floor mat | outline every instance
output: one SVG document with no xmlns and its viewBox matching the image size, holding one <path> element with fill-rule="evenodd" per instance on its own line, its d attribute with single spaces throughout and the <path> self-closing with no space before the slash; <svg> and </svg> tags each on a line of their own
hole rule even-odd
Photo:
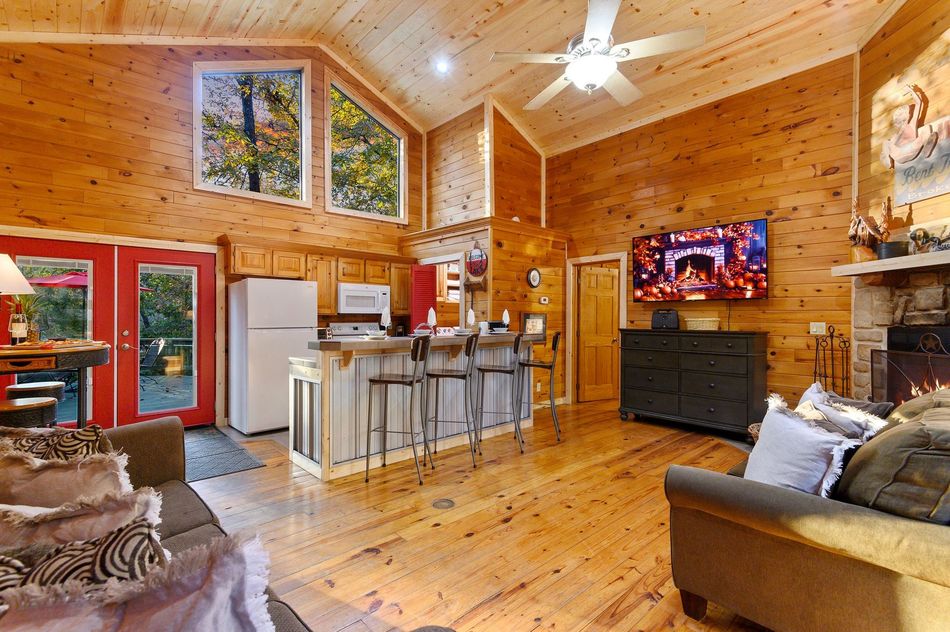
<svg viewBox="0 0 950 632">
<path fill-rule="evenodd" d="M 212 426 L 185 430 L 186 481 L 190 482 L 261 467 L 263 463 L 234 441 Z"/>
</svg>

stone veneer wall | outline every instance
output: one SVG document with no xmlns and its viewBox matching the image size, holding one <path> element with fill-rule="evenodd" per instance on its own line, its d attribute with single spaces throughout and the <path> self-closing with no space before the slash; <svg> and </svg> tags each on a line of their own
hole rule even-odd
<svg viewBox="0 0 950 632">
<path fill-rule="evenodd" d="M 859 276 L 855 278 L 853 289 L 852 357 L 853 397 L 863 399 L 870 395 L 871 383 L 870 355 L 872 349 L 884 349 L 886 345 L 886 331 L 888 327 L 898 325 L 915 326 L 948 325 L 948 289 L 950 285 L 950 270 L 911 273 L 903 284 L 892 287 L 866 285 Z"/>
</svg>

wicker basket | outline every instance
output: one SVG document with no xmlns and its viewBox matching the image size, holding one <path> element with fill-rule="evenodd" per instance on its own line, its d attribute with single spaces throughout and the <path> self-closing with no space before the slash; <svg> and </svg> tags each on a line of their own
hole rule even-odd
<svg viewBox="0 0 950 632">
<path fill-rule="evenodd" d="M 757 442 L 761 429 L 762 423 L 754 423 L 749 425 L 747 430 L 753 444 Z"/>
<path fill-rule="evenodd" d="M 694 330 L 715 331 L 719 330 L 720 318 L 686 318 L 685 321 L 687 330 Z"/>
</svg>

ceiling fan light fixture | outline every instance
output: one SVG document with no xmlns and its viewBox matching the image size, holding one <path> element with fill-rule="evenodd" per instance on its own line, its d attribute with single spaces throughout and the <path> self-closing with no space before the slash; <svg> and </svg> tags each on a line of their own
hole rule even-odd
<svg viewBox="0 0 950 632">
<path fill-rule="evenodd" d="M 599 54 L 590 54 L 575 59 L 568 64 L 565 73 L 568 79 L 580 89 L 590 93 L 601 86 L 617 69 L 617 61 L 610 56 Z"/>
</svg>

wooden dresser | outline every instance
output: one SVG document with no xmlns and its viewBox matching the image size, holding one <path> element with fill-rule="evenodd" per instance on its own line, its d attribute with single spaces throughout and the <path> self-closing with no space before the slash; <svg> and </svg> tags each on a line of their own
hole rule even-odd
<svg viewBox="0 0 950 632">
<path fill-rule="evenodd" d="M 766 410 L 766 334 L 759 332 L 739 332 L 621 329 L 621 419 L 627 419 L 629 413 L 745 434 L 750 423 L 761 422 Z"/>
</svg>

